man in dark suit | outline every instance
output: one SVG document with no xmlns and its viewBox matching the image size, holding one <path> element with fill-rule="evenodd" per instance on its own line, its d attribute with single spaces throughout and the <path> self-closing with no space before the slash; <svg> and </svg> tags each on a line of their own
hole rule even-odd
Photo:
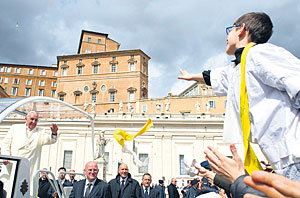
<svg viewBox="0 0 300 198">
<path fill-rule="evenodd" d="M 69 174 L 70 181 L 72 184 L 73 186 L 74 182 L 77 182 L 76 178 L 75 180 L 75 175 L 73 174 Z M 69 172 L 75 172 L 75 170 L 71 169 L 70 168 Z"/>
<path fill-rule="evenodd" d="M 149 173 L 145 173 L 143 176 L 142 181 L 141 190 L 142 198 L 160 198 L 160 192 L 157 190 L 151 187 L 150 188 L 151 181 L 152 183 L 152 178 L 150 174 Z"/>
<path fill-rule="evenodd" d="M 141 190 L 138 182 L 132 178 L 129 172 L 128 167 L 126 164 L 122 164 L 119 166 L 118 173 L 118 174 L 115 179 L 113 179 L 109 182 L 113 198 L 140 198 L 142 197 L 141 192 Z"/>
<path fill-rule="evenodd" d="M 47 178 L 46 173 L 41 172 L 40 175 L 38 189 L 38 197 L 41 198 L 47 198 L 48 196 L 48 194 L 47 194 L 50 187 L 50 183 L 48 179 Z M 47 170 L 45 167 L 43 170 Z"/>
<path fill-rule="evenodd" d="M 73 184 L 73 188 L 69 197 L 70 198 L 110 198 L 112 197 L 111 192 L 111 188 L 110 190 L 109 184 L 97 178 L 97 175 L 99 171 L 97 163 L 93 161 L 89 161 L 91 162 L 86 163 L 85 167 L 84 172 L 86 176 L 86 179 L 78 181 Z"/>
<path fill-rule="evenodd" d="M 159 185 L 158 185 L 154 188 L 157 189 L 160 193 L 160 198 L 166 198 L 165 190 L 164 181 L 163 180 L 159 180 Z"/>
<path fill-rule="evenodd" d="M 169 198 L 179 198 L 179 194 L 177 189 L 176 186 L 177 181 L 176 178 L 172 178 L 171 183 L 168 187 L 168 190 Z"/>
<path fill-rule="evenodd" d="M 62 173 L 60 174 L 59 175 L 60 179 L 63 187 L 70 186 L 72 186 L 72 183 L 66 179 L 65 180 L 65 175 L 66 174 Z M 47 194 L 48 194 L 49 197 L 58 197 L 58 192 L 53 189 L 51 185 L 50 187 Z M 58 169 L 58 172 L 66 172 L 66 169 L 63 167 L 62 167 Z M 56 180 L 57 186 L 58 184 L 59 192 L 62 193 L 58 180 Z"/>
</svg>

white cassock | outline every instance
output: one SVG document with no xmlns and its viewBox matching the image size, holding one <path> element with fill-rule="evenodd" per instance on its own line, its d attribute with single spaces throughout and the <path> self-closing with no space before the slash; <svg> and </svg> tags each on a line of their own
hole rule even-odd
<svg viewBox="0 0 300 198">
<path fill-rule="evenodd" d="M 300 163 L 300 72 L 300 60 L 283 48 L 267 43 L 253 46 L 248 53 L 245 67 L 246 85 L 248 95 L 251 127 L 251 134 L 254 141 L 258 143 L 263 152 L 276 169 L 280 170 L 294 163 Z M 224 125 L 224 132 L 223 137 L 225 142 L 234 143 L 243 143 L 242 132 L 240 122 L 240 88 L 241 78 L 240 63 L 239 65 L 213 69 L 210 74 L 212 87 L 215 94 L 221 96 L 228 95 L 227 101 Z"/>
<path fill-rule="evenodd" d="M 32 184 L 33 178 L 33 174 L 39 169 L 40 163 L 41 154 L 42 146 L 45 145 L 52 144 L 56 142 L 56 134 L 55 136 L 50 133 L 46 133 L 45 129 L 37 127 L 31 131 L 27 128 L 26 124 L 16 124 L 11 127 L 1 144 L 1 154 L 4 155 L 14 156 L 26 158 L 29 160 L 30 164 L 31 186 L 33 186 Z"/>
</svg>

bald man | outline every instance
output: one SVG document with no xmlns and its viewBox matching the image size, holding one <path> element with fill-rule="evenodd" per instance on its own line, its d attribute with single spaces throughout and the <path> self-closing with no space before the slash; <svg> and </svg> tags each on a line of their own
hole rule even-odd
<svg viewBox="0 0 300 198">
<path fill-rule="evenodd" d="M 118 170 L 118 174 L 115 179 L 113 179 L 109 182 L 113 198 L 141 198 L 142 196 L 139 184 L 135 179 L 131 178 L 131 174 L 129 172 L 128 166 L 124 163 L 120 165 Z"/>
<path fill-rule="evenodd" d="M 112 197 L 111 192 L 111 188 L 110 190 L 109 184 L 97 178 L 98 173 L 99 171 L 97 163 L 93 161 L 91 161 L 86 163 L 85 167 L 84 172 L 86 176 L 86 179 L 78 181 L 73 184 L 73 188 L 69 197 L 70 198 L 110 198 Z"/>
</svg>

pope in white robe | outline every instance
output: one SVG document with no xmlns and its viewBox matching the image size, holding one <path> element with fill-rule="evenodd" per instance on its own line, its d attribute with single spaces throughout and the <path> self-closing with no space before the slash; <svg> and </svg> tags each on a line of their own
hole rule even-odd
<svg viewBox="0 0 300 198">
<path fill-rule="evenodd" d="M 1 144 L 1 154 L 26 158 L 29 160 L 30 164 L 31 186 L 32 186 L 33 176 L 38 169 L 39 169 L 42 146 L 48 144 L 52 144 L 56 142 L 57 132 L 58 128 L 56 124 L 52 124 L 51 128 L 52 134 L 48 133 L 43 129 L 36 126 L 38 122 L 38 114 L 32 111 L 28 113 L 27 117 L 25 118 L 26 124 L 17 124 L 12 126 L 4 139 Z M 7 169 L 9 169 L 9 161 L 6 161 Z"/>
</svg>

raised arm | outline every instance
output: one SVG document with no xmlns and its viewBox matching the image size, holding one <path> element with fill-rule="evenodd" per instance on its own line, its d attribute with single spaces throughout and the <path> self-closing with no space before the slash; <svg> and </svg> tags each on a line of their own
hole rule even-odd
<svg viewBox="0 0 300 198">
<path fill-rule="evenodd" d="M 187 71 L 180 68 L 179 69 L 179 70 L 182 75 L 183 76 L 178 76 L 178 79 L 186 80 L 190 81 L 194 80 L 197 81 L 204 82 L 203 75 L 202 73 L 194 74 L 192 74 L 188 72 Z"/>
</svg>

